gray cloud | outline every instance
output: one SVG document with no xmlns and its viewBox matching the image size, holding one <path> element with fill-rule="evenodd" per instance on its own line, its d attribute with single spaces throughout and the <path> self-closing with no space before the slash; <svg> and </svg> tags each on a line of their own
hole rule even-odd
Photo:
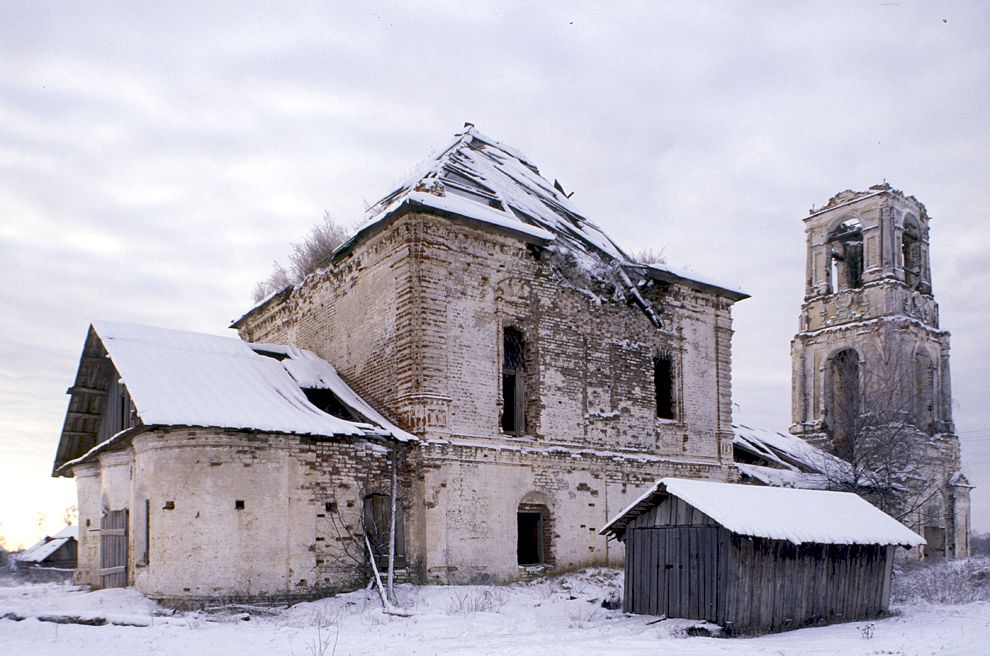
<svg viewBox="0 0 990 656">
<path fill-rule="evenodd" d="M 531 4 L 388 3 L 312 4 L 283 12 L 248 3 L 86 4 L 5 3 L 0 12 L 0 225 L 0 373 L 0 437 L 13 455 L 0 464 L 0 479 L 69 504 L 71 486 L 44 483 L 87 323 L 106 318 L 217 332 L 249 306 L 252 287 L 326 209 L 343 222 L 359 220 L 363 209 L 449 139 L 465 120 L 530 154 L 548 176 L 560 179 L 579 205 L 625 246 L 663 248 L 670 262 L 741 287 L 755 295 L 735 309 L 734 377 L 738 419 L 784 430 L 790 421 L 789 346 L 803 293 L 803 215 L 841 189 L 866 187 L 885 179 L 924 201 L 932 214 L 935 287 L 944 326 L 953 331 L 953 370 L 958 422 L 977 489 L 976 526 L 990 531 L 990 412 L 984 401 L 990 354 L 983 338 L 990 315 L 986 255 L 990 242 L 983 197 L 990 186 L 990 45 L 985 35 L 990 9 L 982 3 L 904 2 L 893 6 L 833 2 L 814 7 L 773 3 L 637 3 L 616 8 L 590 2 L 533 9 Z"/>
</svg>

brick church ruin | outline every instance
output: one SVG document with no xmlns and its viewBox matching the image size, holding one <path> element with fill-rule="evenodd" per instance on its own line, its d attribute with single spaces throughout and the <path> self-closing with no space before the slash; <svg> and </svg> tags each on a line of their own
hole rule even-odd
<svg viewBox="0 0 990 656">
<path fill-rule="evenodd" d="M 929 255 L 929 217 L 923 203 L 883 183 L 863 192 L 844 191 L 806 218 L 807 258 L 805 297 L 801 310 L 799 331 L 792 341 L 793 383 L 791 432 L 836 454 L 854 467 L 857 488 L 887 491 L 874 501 L 926 538 L 925 555 L 963 557 L 969 555 L 969 485 L 961 470 L 959 438 L 954 431 L 949 373 L 949 333 L 939 327 L 938 306 L 933 296 Z"/>
<path fill-rule="evenodd" d="M 404 579 L 424 583 L 505 582 L 559 569 L 622 563 L 623 547 L 597 534 L 607 521 L 662 477 L 737 481 L 731 414 L 731 306 L 747 294 L 667 267 L 637 262 L 576 209 L 559 184 L 548 182 L 525 155 L 467 126 L 448 147 L 370 209 L 368 220 L 319 270 L 301 282 L 273 293 L 232 324 L 240 339 L 113 323 L 93 323 L 87 336 L 57 453 L 54 473 L 77 479 L 80 525 L 78 582 L 97 586 L 132 585 L 153 598 L 186 602 L 222 596 L 301 598 L 352 588 L 367 582 L 367 545 L 383 565 L 395 521 L 393 557 Z M 913 214 L 919 246 L 913 289 L 903 280 L 909 270 L 872 244 L 872 214 L 858 213 L 866 243 L 859 292 L 827 288 L 828 248 L 838 249 L 831 218 L 815 222 L 811 277 L 803 329 L 795 342 L 795 367 L 809 372 L 795 407 L 795 430 L 811 439 L 827 434 L 842 398 L 838 337 L 862 332 L 838 326 L 855 312 L 873 312 L 899 301 L 912 344 L 924 344 L 939 384 L 923 391 L 934 399 L 923 430 L 948 487 L 935 511 L 950 538 L 960 527 L 964 480 L 951 478 L 960 457 L 950 426 L 944 336 L 924 313 L 935 311 L 927 276 L 927 218 L 922 209 Z"/>
</svg>

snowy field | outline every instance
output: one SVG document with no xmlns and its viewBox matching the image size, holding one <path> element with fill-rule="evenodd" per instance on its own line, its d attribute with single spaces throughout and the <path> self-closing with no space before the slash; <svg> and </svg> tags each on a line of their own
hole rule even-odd
<svg viewBox="0 0 990 656">
<path fill-rule="evenodd" d="M 408 618 L 383 615 L 376 594 L 362 591 L 274 610 L 171 613 L 128 588 L 90 592 L 62 583 L 29 584 L 0 580 L 0 632 L 0 655 L 213 654 L 318 656 L 365 654 L 503 654 L 515 656 L 526 654 L 790 654 L 829 655 L 948 654 L 973 655 L 990 653 L 990 562 L 985 560 L 902 573 L 894 615 L 885 619 L 805 629 L 754 638 L 689 637 L 686 631 L 694 622 L 628 615 L 604 608 L 601 601 L 618 599 L 622 572 L 611 570 L 588 570 L 528 584 L 501 587 L 481 586 L 437 587 L 401 586 L 397 591 L 402 605 L 413 614 Z M 52 620 L 67 618 L 103 625 L 62 624 Z"/>
</svg>

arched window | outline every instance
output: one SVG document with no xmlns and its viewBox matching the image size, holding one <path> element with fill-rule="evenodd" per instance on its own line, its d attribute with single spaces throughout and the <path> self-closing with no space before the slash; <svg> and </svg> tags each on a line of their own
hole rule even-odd
<svg viewBox="0 0 990 656">
<path fill-rule="evenodd" d="M 851 219 L 842 223 L 832 230 L 828 238 L 828 242 L 831 246 L 831 287 L 833 292 L 862 287 L 864 266 L 862 227 L 858 219 Z"/>
<path fill-rule="evenodd" d="M 503 327 L 502 402 L 501 428 L 504 433 L 520 435 L 525 433 L 525 419 L 524 415 L 525 401 L 525 372 L 524 368 L 525 344 L 522 332 L 515 327 Z"/>
<path fill-rule="evenodd" d="M 826 422 L 833 440 L 834 447 L 841 457 L 843 451 L 851 448 L 857 434 L 862 429 L 860 382 L 860 367 L 858 353 L 852 349 L 846 349 L 834 355 L 829 362 L 827 381 L 828 389 L 826 415 Z"/>
</svg>

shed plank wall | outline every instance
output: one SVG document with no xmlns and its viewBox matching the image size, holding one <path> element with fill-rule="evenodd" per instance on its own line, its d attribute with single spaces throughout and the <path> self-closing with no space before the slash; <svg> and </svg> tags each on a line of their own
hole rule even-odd
<svg viewBox="0 0 990 656">
<path fill-rule="evenodd" d="M 873 617 L 886 610 L 889 602 L 893 547 L 874 545 L 835 545 L 815 544 L 795 545 L 785 541 L 743 537 L 733 534 L 681 500 L 669 497 L 648 512 L 643 513 L 628 525 L 625 537 L 627 552 L 624 605 L 628 612 L 707 620 L 743 633 L 781 630 L 810 624 L 838 622 Z"/>
</svg>

